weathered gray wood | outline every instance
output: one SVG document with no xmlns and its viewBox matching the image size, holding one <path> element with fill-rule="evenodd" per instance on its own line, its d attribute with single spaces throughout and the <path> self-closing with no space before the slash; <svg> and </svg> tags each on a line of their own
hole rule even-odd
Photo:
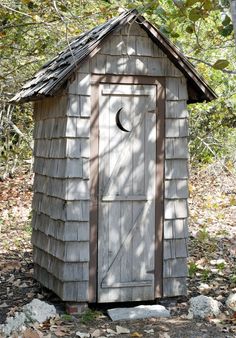
<svg viewBox="0 0 236 338">
<path fill-rule="evenodd" d="M 166 118 L 188 118 L 188 113 L 186 100 L 181 100 L 183 101 L 166 101 Z"/>
<path fill-rule="evenodd" d="M 77 95 L 71 95 L 73 94 L 69 95 L 68 105 L 67 112 L 67 116 L 79 117 L 81 112 L 80 109 L 80 97 Z"/>
<path fill-rule="evenodd" d="M 106 67 L 105 72 L 108 74 L 124 74 L 125 68 L 126 68 L 125 59 L 123 56 L 114 56 L 108 55 L 107 58 Z"/>
<path fill-rule="evenodd" d="M 164 239 L 184 238 L 188 238 L 188 224 L 187 219 L 178 219 L 174 220 L 165 220 L 164 223 Z"/>
<path fill-rule="evenodd" d="M 61 159 L 66 157 L 66 140 L 64 139 L 51 139 L 53 140 L 48 140 L 46 145 L 45 146 L 45 153 L 48 146 L 49 148 L 49 152 L 48 154 L 46 153 L 45 155 L 49 155 L 44 157 L 55 158 L 61 158 Z M 42 140 L 37 140 L 40 141 Z M 38 156 L 40 156 L 39 154 Z"/>
<path fill-rule="evenodd" d="M 66 118 L 59 117 L 57 118 L 51 118 L 39 121 L 36 124 L 34 132 L 34 138 L 37 139 L 45 139 L 60 138 L 65 136 L 66 120 Z"/>
<path fill-rule="evenodd" d="M 61 260 L 65 262 L 89 262 L 89 243 L 86 241 L 79 242 L 77 241 L 73 241 L 65 242 L 58 240 L 53 237 L 46 235 L 38 230 L 33 230 L 32 237 L 32 244 L 36 247 Z"/>
<path fill-rule="evenodd" d="M 147 67 L 148 69 L 147 74 L 151 76 L 164 76 L 165 72 L 166 60 L 166 58 L 148 58 L 147 60 L 148 64 Z"/>
<path fill-rule="evenodd" d="M 36 157 L 34 160 L 33 169 L 34 173 L 41 174 L 43 174 L 45 161 L 45 158 L 39 157 L 41 158 Z"/>
<path fill-rule="evenodd" d="M 166 57 L 166 53 L 165 55 L 164 53 L 157 45 L 153 43 L 153 57 L 157 57 L 155 58 L 162 57 Z"/>
<path fill-rule="evenodd" d="M 58 178 L 83 178 L 83 161 L 81 158 L 77 159 L 73 158 L 61 159 L 49 159 L 35 157 L 34 168 L 34 172 L 41 175 L 53 177 Z"/>
<path fill-rule="evenodd" d="M 34 181 L 34 191 L 42 193 L 51 196 L 56 197 L 70 201 L 71 200 L 80 200 L 89 199 L 89 189 L 88 182 L 81 179 L 75 178 L 71 179 L 61 178 L 55 178 L 47 176 L 36 174 Z"/>
<path fill-rule="evenodd" d="M 178 137 L 187 137 L 188 135 L 188 120 L 186 119 L 166 119 L 165 128 L 166 132 L 166 136 L 167 138 Z"/>
<path fill-rule="evenodd" d="M 187 295 L 187 289 L 186 278 L 180 277 L 182 278 L 164 278 L 163 281 L 163 297 L 173 297 L 183 295 Z"/>
<path fill-rule="evenodd" d="M 36 121 L 42 120 L 50 118 L 60 117 L 64 117 L 66 115 L 67 97 L 62 95 L 57 95 L 59 96 L 48 98 L 46 98 L 42 101 L 37 102 L 37 103 L 35 107 L 34 117 Z"/>
<path fill-rule="evenodd" d="M 84 96 L 84 95 L 82 96 L 81 94 L 80 98 L 80 102 L 81 116 L 84 117 L 89 117 L 91 114 L 91 105 L 90 96 Z"/>
<path fill-rule="evenodd" d="M 90 132 L 90 120 L 85 118 L 81 118 L 78 122 L 76 133 L 76 137 L 87 138 L 85 137 L 89 138 Z"/>
<path fill-rule="evenodd" d="M 155 223 L 155 169 L 156 115 L 152 113 L 146 113 L 148 99 L 152 99 L 156 89 L 151 86 L 132 86 L 132 85 L 105 86 L 101 87 L 102 96 L 100 102 L 99 131 L 99 147 L 100 169 L 99 183 L 101 200 L 99 202 L 98 253 L 98 298 L 99 302 L 115 301 L 152 299 L 154 294 L 154 280 L 153 275 L 147 273 L 147 270 L 154 270 L 153 247 Z M 138 122 L 129 134 L 121 133 L 117 127 L 115 120 L 116 113 L 120 106 L 126 107 L 130 119 Z M 140 97 L 140 90 L 146 93 Z M 122 118 L 126 118 L 125 111 Z M 137 96 L 134 94 L 137 89 Z M 145 265 L 145 269 L 141 267 Z"/>
<path fill-rule="evenodd" d="M 74 200 L 82 200 L 86 199 L 88 200 L 90 196 L 89 186 L 89 182 L 87 180 L 77 179 L 73 178 L 75 179 L 67 179 L 65 183 L 65 198 L 67 201 Z"/>
<path fill-rule="evenodd" d="M 37 229 L 44 233 L 64 242 L 69 241 L 89 241 L 89 222 L 84 222 L 76 221 L 78 222 L 70 221 L 66 221 L 56 220 L 47 215 L 42 213 L 38 213 L 35 211 L 33 211 L 33 228 L 37 230 Z"/>
<path fill-rule="evenodd" d="M 81 64 L 78 70 L 79 73 L 86 73 L 86 74 L 90 73 L 90 60 L 87 60 Z"/>
<path fill-rule="evenodd" d="M 90 178 L 90 163 L 89 159 L 87 159 L 83 158 L 82 161 L 83 165 L 82 163 L 82 173 L 83 179 L 87 179 L 86 180 Z"/>
<path fill-rule="evenodd" d="M 71 221 L 89 221 L 89 202 L 87 201 L 69 201 L 67 202 L 66 215 L 66 220 Z"/>
<path fill-rule="evenodd" d="M 146 56 L 153 56 L 153 43 L 151 39 L 147 36 L 148 37 L 138 37 L 136 40 L 137 55 Z"/>
<path fill-rule="evenodd" d="M 183 78 L 184 74 L 183 76 L 183 73 L 176 67 L 175 66 L 167 57 L 166 62 L 165 73 L 164 75 L 168 77 L 174 77 Z"/>
<path fill-rule="evenodd" d="M 186 239 L 176 239 L 175 242 L 175 257 L 177 258 L 186 257 L 188 256 L 187 241 Z"/>
<path fill-rule="evenodd" d="M 66 123 L 65 137 L 76 138 L 77 134 L 77 126 L 80 122 L 80 118 L 76 118 L 68 117 Z"/>
<path fill-rule="evenodd" d="M 166 180 L 165 183 L 165 198 L 170 199 L 175 199 L 188 198 L 188 181 L 186 180 Z"/>
<path fill-rule="evenodd" d="M 130 36 L 126 36 L 118 35 L 120 36 L 115 36 L 110 39 L 110 47 L 109 54 L 114 55 L 123 55 L 121 54 L 128 55 L 132 55 L 136 54 L 136 37 L 129 35 Z"/>
<path fill-rule="evenodd" d="M 61 220 L 65 220 L 66 214 L 66 208 L 65 201 L 61 199 L 49 196 L 47 196 L 41 193 L 36 192 L 33 197 L 32 205 L 32 209 L 38 212 L 40 212 L 45 214 L 55 219 Z"/>
<path fill-rule="evenodd" d="M 78 138 L 67 138 L 66 141 L 66 153 L 67 157 L 72 158 L 80 158 L 82 156 L 81 151 L 81 146 L 82 140 Z M 84 141 L 83 142 L 84 144 Z"/>
<path fill-rule="evenodd" d="M 34 247 L 33 254 L 33 258 L 34 262 L 40 266 L 45 269 L 54 276 L 60 280 L 64 282 L 73 281 L 88 281 L 88 263 L 77 262 L 73 263 L 64 262 L 36 247 Z"/>
<path fill-rule="evenodd" d="M 99 49 L 99 54 L 106 55 L 106 54 L 110 54 L 110 46 L 111 38 L 107 39 L 106 40 L 104 43 L 101 43 L 100 50 Z M 120 35 L 120 32 L 114 32 L 113 35 L 114 38 L 115 36 Z"/>
<path fill-rule="evenodd" d="M 189 158 L 188 149 L 188 142 L 187 138 L 167 138 L 165 142 L 165 158 L 168 159 L 187 159 Z"/>
<path fill-rule="evenodd" d="M 167 77 L 166 80 L 166 97 L 167 101 L 170 100 L 187 100 L 188 98 L 187 87 L 186 80 L 184 77 L 180 78 Z"/>
<path fill-rule="evenodd" d="M 105 74 L 106 70 L 107 56 L 105 55 L 96 54 L 91 60 L 91 69 L 92 73 L 97 74 Z"/>
<path fill-rule="evenodd" d="M 163 269 L 163 276 L 164 278 L 169 277 L 173 278 L 176 277 L 186 277 L 188 273 L 187 268 L 187 259 L 185 258 L 178 258 L 174 259 L 164 260 Z"/>
<path fill-rule="evenodd" d="M 130 57 L 125 57 L 125 64 L 126 66 L 124 72 L 125 74 L 142 75 L 148 74 L 148 61 L 147 57 L 144 57 L 140 56 L 136 57 L 128 56 Z"/>
<path fill-rule="evenodd" d="M 34 183 L 33 187 L 35 192 L 39 192 L 50 196 L 57 197 L 63 199 L 65 199 L 65 193 L 66 183 L 65 179 L 57 179 L 37 174 L 35 174 Z"/>
<path fill-rule="evenodd" d="M 188 220 L 187 218 L 185 219 L 178 219 L 173 222 L 173 229 L 175 236 L 175 238 L 188 238 Z"/>
<path fill-rule="evenodd" d="M 78 178 L 83 177 L 83 164 L 82 159 L 66 159 L 66 168 L 64 176 L 69 178 L 71 177 Z"/>
<path fill-rule="evenodd" d="M 179 258 L 187 257 L 187 244 L 186 239 L 176 239 L 174 240 L 164 240 L 164 260 Z"/>
<path fill-rule="evenodd" d="M 187 179 L 188 177 L 188 162 L 187 160 L 179 159 L 175 159 L 173 160 L 165 160 L 165 175 L 166 179 Z"/>
<path fill-rule="evenodd" d="M 169 200 L 165 199 L 165 219 L 171 219 L 184 218 L 188 217 L 188 209 L 187 200 L 185 199 L 173 200 Z"/>
<path fill-rule="evenodd" d="M 90 85 L 91 78 L 90 74 L 86 74 L 78 73 L 74 81 L 70 84 L 68 92 L 70 93 L 68 94 L 85 95 L 89 95 L 91 94 Z"/>
<path fill-rule="evenodd" d="M 141 36 L 147 37 L 147 33 L 135 22 L 133 21 L 127 24 L 123 27 L 122 28 L 118 34 L 136 36 L 140 37 Z"/>
<path fill-rule="evenodd" d="M 81 157 L 89 159 L 90 157 L 90 140 L 88 139 L 80 139 L 81 147 Z"/>
<path fill-rule="evenodd" d="M 34 271 L 34 275 L 37 280 L 43 285 L 47 288 L 52 290 L 64 301 L 71 301 L 75 302 L 77 301 L 79 302 L 88 301 L 88 282 L 63 282 L 56 278 L 54 276 L 47 272 L 47 270 L 40 267 L 39 265 L 35 264 Z"/>
<path fill-rule="evenodd" d="M 85 282 L 72 282 L 64 283 L 63 292 L 64 298 L 69 301 L 87 302 L 88 300 L 88 283 L 87 281 Z"/>
</svg>

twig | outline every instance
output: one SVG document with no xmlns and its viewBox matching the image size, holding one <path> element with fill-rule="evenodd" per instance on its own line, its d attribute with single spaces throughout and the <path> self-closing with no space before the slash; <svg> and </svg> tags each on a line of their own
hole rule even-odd
<svg viewBox="0 0 236 338">
<path fill-rule="evenodd" d="M 197 61 L 197 62 L 205 64 L 211 67 L 213 67 L 213 64 L 210 63 L 206 61 L 199 59 L 195 57 L 189 56 L 186 57 L 189 59 L 191 59 Z M 233 71 L 225 69 L 219 69 L 223 72 L 229 74 L 234 75 L 236 74 L 236 70 L 231 70 Z"/>
</svg>

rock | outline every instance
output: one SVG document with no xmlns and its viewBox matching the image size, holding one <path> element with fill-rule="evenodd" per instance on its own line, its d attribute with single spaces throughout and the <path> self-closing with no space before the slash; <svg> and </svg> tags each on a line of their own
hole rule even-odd
<svg viewBox="0 0 236 338">
<path fill-rule="evenodd" d="M 227 307 L 234 311 L 235 313 L 236 311 L 236 293 L 233 293 L 229 295 L 226 301 L 226 303 Z"/>
<path fill-rule="evenodd" d="M 129 308 L 116 308 L 108 310 L 108 314 L 113 321 L 120 320 L 127 320 L 138 319 L 154 317 L 160 318 L 161 317 L 170 317 L 170 313 L 164 306 L 160 305 L 140 305 L 140 306 Z"/>
<path fill-rule="evenodd" d="M 205 283 L 201 283 L 198 287 L 199 291 L 202 293 L 206 294 L 210 292 L 211 291 L 211 287 L 207 284 Z"/>
<path fill-rule="evenodd" d="M 4 335 L 5 336 L 10 336 L 10 334 L 14 331 L 16 331 L 21 330 L 21 329 L 24 324 L 26 320 L 26 317 L 24 313 L 17 313 L 16 312 L 15 317 L 11 317 L 7 318 L 6 323 L 6 324 L 0 326 L 0 330 Z"/>
<path fill-rule="evenodd" d="M 199 295 L 201 296 L 194 297 L 190 299 L 190 305 L 188 318 L 202 318 L 218 316 L 221 312 L 219 308 L 220 304 L 219 302 L 215 300 L 211 297 L 203 296 L 205 295 Z"/>
<path fill-rule="evenodd" d="M 117 334 L 129 334 L 130 332 L 130 330 L 126 328 L 120 326 L 116 326 L 116 330 Z"/>
<path fill-rule="evenodd" d="M 48 319 L 52 318 L 56 316 L 56 308 L 52 305 L 50 305 L 47 303 L 38 299 L 33 299 L 31 302 L 23 307 L 23 311 L 29 321 L 33 322 L 36 321 L 40 323 L 42 323 Z"/>
</svg>

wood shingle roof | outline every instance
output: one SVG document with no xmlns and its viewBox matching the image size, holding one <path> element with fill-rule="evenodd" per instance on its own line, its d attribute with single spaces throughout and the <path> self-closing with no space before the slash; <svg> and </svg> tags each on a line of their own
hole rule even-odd
<svg viewBox="0 0 236 338">
<path fill-rule="evenodd" d="M 146 31 L 149 36 L 168 57 L 173 63 L 184 75 L 187 79 L 189 99 L 189 103 L 206 101 L 210 101 L 216 98 L 216 94 L 213 91 L 199 74 L 194 67 L 175 45 L 169 41 L 165 35 L 164 35 L 134 9 L 124 12 L 117 17 L 110 20 L 103 24 L 98 26 L 74 39 L 66 49 L 60 53 L 53 59 L 45 64 L 33 77 L 31 80 L 27 81 L 20 91 L 10 101 L 15 103 L 31 101 L 41 99 L 47 96 L 53 96 L 66 82 L 75 71 L 79 65 L 96 52 L 97 47 L 103 43 L 107 37 L 117 30 L 121 29 L 125 24 L 129 23 L 136 22 Z"/>
</svg>

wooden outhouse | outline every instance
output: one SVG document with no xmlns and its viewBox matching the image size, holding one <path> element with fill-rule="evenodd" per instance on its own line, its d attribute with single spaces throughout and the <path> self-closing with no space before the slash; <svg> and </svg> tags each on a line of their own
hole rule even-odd
<svg viewBox="0 0 236 338">
<path fill-rule="evenodd" d="M 70 302 L 115 302 L 153 300 L 159 298 L 186 294 L 187 261 L 188 175 L 188 121 L 187 104 L 215 99 L 215 94 L 180 51 L 157 29 L 134 10 L 130 10 L 87 32 L 72 41 L 68 48 L 42 67 L 11 101 L 16 102 L 34 101 L 35 130 L 34 163 L 33 231 L 32 237 L 35 279 L 59 295 L 62 300 Z"/>
</svg>

